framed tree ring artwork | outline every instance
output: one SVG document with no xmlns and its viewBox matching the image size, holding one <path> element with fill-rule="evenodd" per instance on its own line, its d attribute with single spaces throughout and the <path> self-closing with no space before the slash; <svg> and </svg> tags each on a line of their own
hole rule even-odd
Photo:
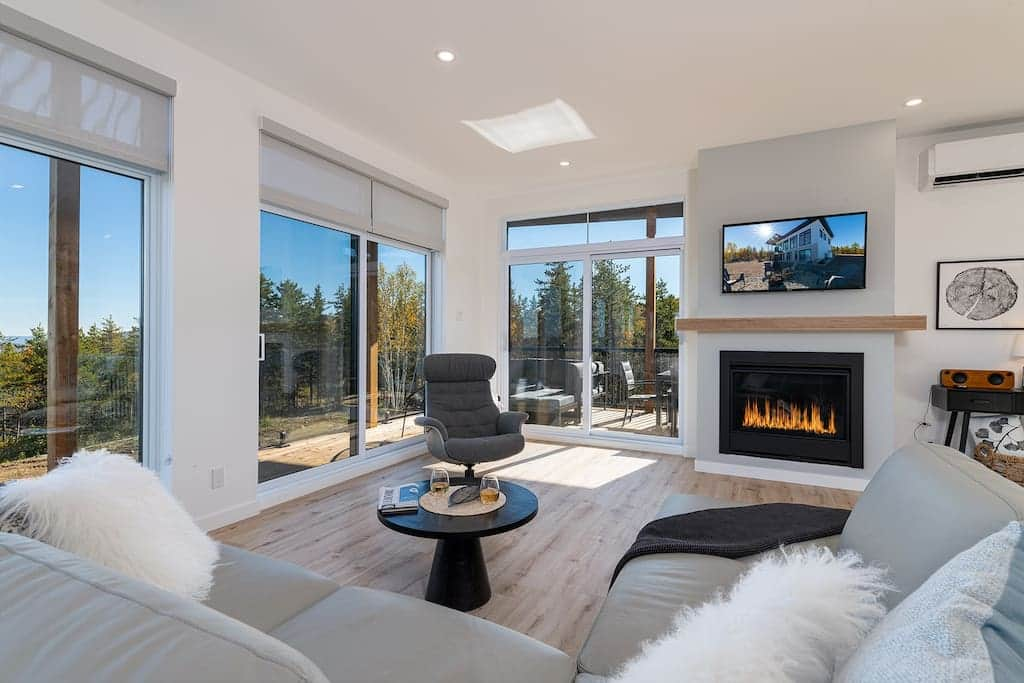
<svg viewBox="0 0 1024 683">
<path fill-rule="evenodd" d="M 975 329 L 1024 330 L 1024 258 L 964 261 L 947 261 L 938 263 L 937 280 L 936 329 Z"/>
</svg>

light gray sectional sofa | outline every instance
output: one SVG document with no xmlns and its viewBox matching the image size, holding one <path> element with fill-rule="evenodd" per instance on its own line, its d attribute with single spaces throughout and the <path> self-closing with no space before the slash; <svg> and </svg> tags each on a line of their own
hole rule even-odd
<svg viewBox="0 0 1024 683">
<path fill-rule="evenodd" d="M 681 607 L 703 603 L 716 589 L 728 587 L 757 557 L 738 560 L 688 554 L 645 556 L 628 563 L 611 589 L 576 663 L 562 652 L 495 624 L 410 597 L 361 588 L 343 587 L 296 566 L 225 546 L 213 591 L 205 604 L 184 600 L 35 541 L 0 533 L 0 679 L 7 681 L 322 681 L 365 683 L 404 681 L 569 683 L 599 683 L 639 651 L 642 642 L 663 632 Z M 895 604 L 950 558 L 1012 520 L 1024 520 L 1024 490 L 949 448 L 916 444 L 896 452 L 878 472 L 854 510 L 843 534 L 818 542 L 858 551 L 869 562 L 888 566 L 900 591 L 890 599 Z M 661 515 L 737 504 L 700 496 L 674 495 L 665 502 Z"/>
<path fill-rule="evenodd" d="M 889 595 L 890 606 L 895 605 L 950 559 L 1013 520 L 1024 520 L 1024 489 L 952 449 L 940 445 L 914 443 L 893 453 L 875 475 L 856 505 L 841 535 L 809 542 L 858 552 L 868 563 L 888 567 L 897 592 Z M 606 599 L 578 658 L 579 683 L 598 683 L 640 652 L 641 643 L 665 632 L 681 607 L 702 605 L 716 590 L 728 588 L 760 555 L 746 557 L 739 560 L 691 554 L 664 554 L 635 558 L 624 567 Z M 672 495 L 663 504 L 659 517 L 715 507 L 737 506 L 734 502 L 692 495 Z"/>
</svg>

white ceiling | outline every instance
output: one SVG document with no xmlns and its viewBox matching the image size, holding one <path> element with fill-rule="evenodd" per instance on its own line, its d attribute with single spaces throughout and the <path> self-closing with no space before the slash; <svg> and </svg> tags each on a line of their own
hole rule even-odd
<svg viewBox="0 0 1024 683">
<path fill-rule="evenodd" d="M 896 117 L 902 134 L 1024 116 L 1020 47 L 1024 33 L 1024 0 L 643 0 L 362 0 L 104 0 L 111 5 L 329 114 L 356 130 L 462 182 L 510 189 L 561 180 L 693 165 L 697 149 Z M 460 121 L 510 113 L 561 97 L 579 111 L 598 138 L 514 155 L 488 144 Z M 432 56 L 438 48 L 453 48 L 458 60 L 444 65 Z M 912 95 L 926 98 L 924 106 L 907 110 L 901 103 Z M 572 160 L 571 168 L 558 167 L 561 159 Z"/>
</svg>

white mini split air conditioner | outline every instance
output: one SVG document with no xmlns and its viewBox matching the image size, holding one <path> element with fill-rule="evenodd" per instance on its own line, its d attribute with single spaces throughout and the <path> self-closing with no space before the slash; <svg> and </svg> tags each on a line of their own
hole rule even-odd
<svg viewBox="0 0 1024 683">
<path fill-rule="evenodd" d="M 949 186 L 988 181 L 1024 178 L 1024 132 L 939 143 L 928 149 L 921 159 L 922 173 L 921 189 L 925 190 Z"/>
</svg>

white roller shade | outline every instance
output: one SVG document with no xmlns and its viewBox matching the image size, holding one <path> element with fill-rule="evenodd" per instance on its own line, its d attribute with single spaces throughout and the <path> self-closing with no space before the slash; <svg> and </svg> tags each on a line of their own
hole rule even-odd
<svg viewBox="0 0 1024 683">
<path fill-rule="evenodd" d="M 443 227 L 444 213 L 442 208 L 382 183 L 374 181 L 372 189 L 373 218 L 371 232 L 436 250 L 442 250 L 444 243 Z"/>
<path fill-rule="evenodd" d="M 369 178 L 264 133 L 261 137 L 260 164 L 261 201 L 297 211 L 341 225 L 365 230 L 369 230 L 371 213 L 371 182 Z"/>
<path fill-rule="evenodd" d="M 10 129 L 159 171 L 169 169 L 170 97 L 8 32 L 0 29 L 0 125 Z"/>
</svg>

